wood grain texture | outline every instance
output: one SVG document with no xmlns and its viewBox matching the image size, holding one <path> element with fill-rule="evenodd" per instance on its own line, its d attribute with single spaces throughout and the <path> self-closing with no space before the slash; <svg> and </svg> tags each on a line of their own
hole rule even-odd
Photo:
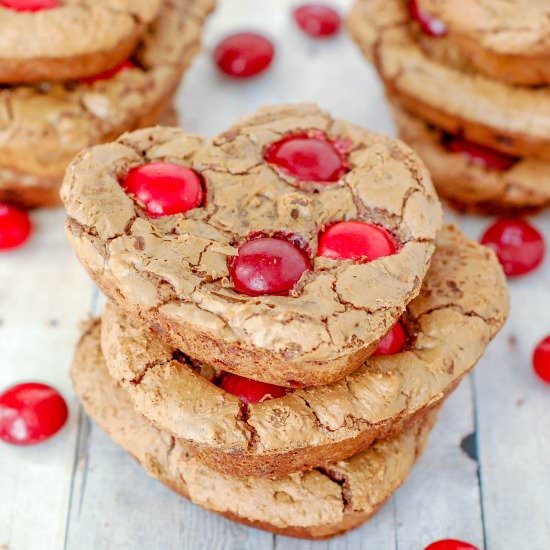
<svg viewBox="0 0 550 550">
<path fill-rule="evenodd" d="M 512 318 L 493 344 L 475 372 L 447 402 L 426 452 L 407 483 L 371 523 L 356 531 L 331 541 L 312 543 L 280 537 L 243 527 L 205 511 L 175 495 L 148 476 L 82 414 L 71 391 L 68 370 L 78 333 L 77 324 L 91 312 L 100 312 L 101 300 L 65 243 L 62 211 L 33 213 L 36 229 L 34 240 L 19 252 L 0 254 L 0 388 L 28 378 L 43 380 L 58 386 L 70 402 L 71 418 L 68 428 L 50 442 L 35 448 L 13 448 L 0 444 L 0 550 L 206 549 L 255 550 L 420 550 L 431 541 L 447 537 L 460 537 L 488 550 L 550 549 L 550 515 L 548 509 L 550 490 L 550 418 L 547 411 L 550 389 L 534 379 L 529 358 L 534 344 L 550 330 L 550 258 L 538 273 L 512 283 Z M 394 132 L 376 76 L 346 36 L 318 43 L 298 33 L 290 16 L 290 6 L 299 3 L 286 0 L 263 0 L 261 11 L 253 0 L 221 0 L 219 9 L 207 27 L 205 51 L 188 74 L 178 100 L 184 126 L 194 132 L 213 134 L 262 104 L 314 100 L 340 117 L 382 132 Z M 253 82 L 237 83 L 216 75 L 209 53 L 221 36 L 243 27 L 263 30 L 275 39 L 278 57 L 271 71 Z M 448 214 L 473 237 L 478 237 L 487 221 Z M 550 243 L 550 215 L 536 217 L 535 221 Z M 344 10 L 350 0 L 332 1 Z M 479 464 L 475 459 L 477 441 Z"/>
</svg>

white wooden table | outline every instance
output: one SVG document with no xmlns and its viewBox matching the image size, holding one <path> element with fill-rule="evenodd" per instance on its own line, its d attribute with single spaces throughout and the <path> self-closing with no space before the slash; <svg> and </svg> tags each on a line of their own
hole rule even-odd
<svg viewBox="0 0 550 550">
<path fill-rule="evenodd" d="M 531 371 L 530 356 L 534 344 L 550 330 L 550 256 L 538 273 L 512 283 L 512 317 L 489 350 L 473 376 L 466 380 L 445 406 L 427 451 L 408 482 L 372 522 L 351 534 L 326 543 L 301 542 L 242 527 L 204 511 L 173 494 L 151 478 L 84 416 L 71 390 L 68 371 L 81 320 L 100 311 L 100 296 L 76 261 L 63 236 L 63 211 L 35 212 L 36 235 L 25 249 L 0 256 L 0 388 L 22 380 L 39 379 L 59 387 L 67 398 L 72 412 L 68 427 L 52 441 L 33 448 L 17 448 L 0 444 L 0 550 L 203 549 L 319 549 L 420 550 L 432 540 L 449 537 L 462 538 L 489 550 L 546 550 L 550 548 L 550 388 L 537 381 Z M 290 0 L 222 0 L 205 33 L 205 51 L 188 74 L 179 98 L 184 128 L 211 135 L 262 104 L 313 100 L 336 115 L 379 131 L 393 132 L 381 89 L 373 72 L 346 36 L 323 43 L 308 40 L 295 29 L 290 18 Z M 242 28 L 262 29 L 276 40 L 278 58 L 269 74 L 251 83 L 232 83 L 216 75 L 208 54 L 223 33 Z M 452 216 L 472 237 L 477 237 L 488 220 Z M 550 215 L 536 217 L 535 222 L 550 243 Z M 350 2 L 342 0 L 338 3 L 344 11 Z M 470 456 L 460 447 L 471 447 Z"/>
</svg>

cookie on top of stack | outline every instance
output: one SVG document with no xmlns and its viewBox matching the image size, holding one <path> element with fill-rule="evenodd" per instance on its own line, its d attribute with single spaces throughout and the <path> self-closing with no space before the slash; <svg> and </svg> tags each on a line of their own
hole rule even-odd
<svg viewBox="0 0 550 550">
<path fill-rule="evenodd" d="M 68 168 L 61 193 L 68 213 L 67 235 L 82 264 L 110 300 L 101 319 L 90 322 L 78 346 L 72 370 L 75 389 L 88 413 L 119 444 L 137 458 L 151 474 L 196 503 L 238 521 L 283 534 L 322 539 L 354 528 L 370 518 L 404 481 L 425 446 L 439 405 L 476 363 L 507 317 L 508 299 L 504 277 L 493 252 L 467 239 L 453 226 L 442 227 L 440 205 L 424 165 L 406 145 L 333 118 L 312 104 L 264 108 L 210 141 L 169 127 L 130 132 L 112 143 L 83 150 Z"/>
<path fill-rule="evenodd" d="M 0 83 L 4 84 L 0 92 L 0 200 L 28 207 L 59 205 L 59 188 L 67 165 L 82 148 L 113 140 L 123 132 L 157 124 L 165 111 L 171 109 L 172 99 L 182 75 L 199 48 L 201 31 L 205 18 L 212 8 L 213 0 L 99 0 L 91 1 L 55 0 L 1 0 L 0 5 Z"/>
<path fill-rule="evenodd" d="M 541 209 L 550 205 L 550 56 L 550 7 L 547 3 L 516 0 L 357 0 L 347 23 L 352 35 L 365 54 L 376 66 L 394 110 L 395 120 L 401 137 L 418 152 L 430 170 L 439 194 L 458 208 L 476 212 L 514 213 Z"/>
</svg>

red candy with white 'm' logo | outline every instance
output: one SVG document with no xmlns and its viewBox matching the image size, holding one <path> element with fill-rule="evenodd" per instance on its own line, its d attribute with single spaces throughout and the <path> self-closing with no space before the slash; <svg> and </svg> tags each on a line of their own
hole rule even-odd
<svg viewBox="0 0 550 550">
<path fill-rule="evenodd" d="M 0 396 L 0 439 L 8 443 L 16 445 L 31 445 L 39 443 L 48 439 L 54 435 L 65 425 L 68 415 L 68 409 L 65 401 L 58 391 L 51 387 L 41 383 L 29 382 L 16 385 L 3 392 Z"/>
<path fill-rule="evenodd" d="M 320 236 L 319 243 L 318 255 L 334 259 L 348 259 L 358 261 L 372 261 L 378 258 L 395 254 L 397 250 L 397 246 L 391 234 L 384 228 L 371 223 L 359 221 L 349 221 L 335 224 L 327 228 Z"/>
<path fill-rule="evenodd" d="M 0 7 L 2 7 L 16 11 L 25 12 L 35 12 L 60 7 L 61 4 L 59 0 L 0 0 Z"/>
<path fill-rule="evenodd" d="M 29 238 L 32 231 L 32 225 L 28 213 L 14 206 L 0 202 L 0 250 L 7 250 L 16 248 L 24 244 Z"/>
<path fill-rule="evenodd" d="M 317 38 L 327 38 L 335 35 L 340 31 L 341 23 L 341 19 L 339 13 L 331 7 L 320 4 L 306 4 L 295 9 L 293 14 L 295 20 L 302 30 L 310 36 Z"/>
<path fill-rule="evenodd" d="M 303 181 L 310 181 L 323 184 L 329 184 L 337 182 L 347 171 L 347 167 L 341 151 L 337 148 L 336 144 L 320 133 L 310 135 L 305 133 L 288 136 L 270 145 L 266 151 L 264 157 L 267 162 L 276 166 L 284 173 Z"/>
<path fill-rule="evenodd" d="M 248 78 L 256 76 L 266 70 L 271 64 L 273 60 L 275 51 L 274 47 L 270 40 L 260 34 L 249 32 L 243 32 L 230 35 L 221 41 L 215 49 L 214 54 L 214 59 L 219 69 L 227 75 L 236 78 Z"/>
<path fill-rule="evenodd" d="M 438 19 L 433 15 L 421 9 L 418 4 L 417 0 L 409 0 L 409 8 L 411 16 L 417 21 L 422 31 L 427 35 L 433 37 L 442 37 L 446 35 L 448 31 L 444 22 Z"/>
<path fill-rule="evenodd" d="M 270 294 L 286 295 L 296 284 L 305 272 L 312 269 L 311 261 L 305 252 L 287 239 L 271 237 L 261 237 L 246 242 L 239 247 L 237 256 L 230 261 L 230 274 L 236 291 L 251 296 Z"/>
<path fill-rule="evenodd" d="M 227 373 L 223 377 L 220 386 L 223 390 L 234 395 L 246 403 L 255 403 L 269 399 L 279 398 L 284 396 L 288 393 L 288 389 L 278 386 L 245 378 L 234 374 Z"/>
<path fill-rule="evenodd" d="M 189 211 L 202 205 L 204 198 L 204 191 L 201 177 L 193 170 L 182 165 L 166 162 L 156 162 L 132 168 L 121 182 L 123 189 L 130 195 L 153 217 L 172 215 Z"/>
<path fill-rule="evenodd" d="M 536 269 L 543 262 L 546 247 L 544 239 L 540 232 L 525 220 L 519 219 L 500 219 L 487 228 L 481 239 L 481 243 L 493 249 L 496 253 L 506 275 L 511 277 L 525 275 Z"/>
<path fill-rule="evenodd" d="M 407 336 L 402 323 L 398 321 L 392 328 L 390 332 L 383 338 L 380 341 L 377 348 L 373 354 L 373 356 L 392 355 L 399 353 L 404 349 L 407 341 Z"/>
<path fill-rule="evenodd" d="M 427 546 L 424 550 L 479 550 L 476 546 L 456 539 L 445 539 L 433 543 Z"/>
<path fill-rule="evenodd" d="M 505 171 L 509 169 L 517 162 L 517 158 L 473 142 L 460 137 L 445 135 L 443 142 L 448 151 L 464 155 L 469 161 L 484 168 L 499 171 Z"/>
<path fill-rule="evenodd" d="M 118 75 L 118 74 L 127 70 L 136 68 L 136 65 L 130 60 L 125 60 L 112 68 L 97 74 L 87 77 L 81 79 L 81 82 L 88 84 L 93 84 L 100 81 L 110 80 L 111 79 Z"/>
<path fill-rule="evenodd" d="M 535 349 L 533 355 L 533 368 L 538 377 L 546 383 L 550 384 L 550 336 L 548 336 L 539 343 Z"/>
</svg>

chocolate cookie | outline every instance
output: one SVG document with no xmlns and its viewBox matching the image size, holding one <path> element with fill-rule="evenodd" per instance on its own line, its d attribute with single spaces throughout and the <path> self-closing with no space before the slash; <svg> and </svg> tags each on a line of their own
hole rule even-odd
<svg viewBox="0 0 550 550">
<path fill-rule="evenodd" d="M 394 107 L 393 111 L 400 137 L 414 149 L 427 164 L 439 194 L 460 210 L 493 214 L 514 214 L 541 209 L 550 206 L 550 163 L 539 159 L 510 157 L 466 141 L 462 138 L 449 135 L 406 112 L 398 107 Z"/>
<path fill-rule="evenodd" d="M 125 131 L 157 124 L 162 112 L 170 103 L 184 70 L 199 49 L 202 24 L 212 5 L 211 0 L 173 0 L 164 4 L 158 17 L 146 30 L 131 61 L 119 67 L 118 72 L 82 81 L 30 86 L 8 87 L 0 90 L 0 179 L 6 196 L 22 194 L 21 202 L 42 203 L 36 195 L 26 196 L 28 186 L 44 194 L 47 201 L 55 197 L 54 188 L 59 185 L 68 164 L 82 148 L 114 139 Z"/>
<path fill-rule="evenodd" d="M 402 144 L 335 119 L 312 105 L 266 108 L 210 141 L 186 134 L 180 129 L 152 129 L 125 135 L 112 144 L 83 151 L 67 170 L 62 195 L 68 213 L 67 234 L 80 260 L 103 291 L 129 313 L 137 315 L 185 353 L 218 368 L 250 378 L 291 387 L 322 385 L 339 379 L 362 364 L 419 291 L 433 251 L 435 236 L 441 222 L 441 210 L 427 171 L 414 153 Z M 186 193 L 166 201 L 171 188 L 158 182 L 176 181 Z"/>
<path fill-rule="evenodd" d="M 99 327 L 95 323 L 83 337 L 78 347 L 72 369 L 74 387 L 87 413 L 120 445 L 130 453 L 155 477 L 183 496 L 207 509 L 244 524 L 281 534 L 303 538 L 320 539 L 337 535 L 359 526 L 373 516 L 398 487 L 405 481 L 414 463 L 425 447 L 434 418 L 432 413 L 393 439 L 378 442 L 370 448 L 344 462 L 329 464 L 315 470 L 274 479 L 244 479 L 221 474 L 211 469 L 190 455 L 185 444 L 160 432 L 134 411 L 128 396 L 108 375 L 99 344 Z"/>
<path fill-rule="evenodd" d="M 389 97 L 415 115 L 451 133 L 511 155 L 540 158 L 550 161 L 550 90 L 547 86 L 536 88 L 521 88 L 493 80 L 450 62 L 445 62 L 427 55 L 416 39 L 416 24 L 412 20 L 406 3 L 402 0 L 357 0 L 349 17 L 349 28 L 354 38 L 369 58 L 373 59 L 386 87 Z"/>
<path fill-rule="evenodd" d="M 328 461 L 344 460 L 367 447 L 378 438 L 392 436 L 439 404 L 473 367 L 504 322 L 508 312 L 508 296 L 502 271 L 492 252 L 468 239 L 452 226 L 447 226 L 439 235 L 430 270 L 425 279 L 420 295 L 410 303 L 402 320 L 407 330 L 409 343 L 402 353 L 369 358 L 363 366 L 342 380 L 327 386 L 296 390 L 282 397 L 246 404 L 216 385 L 223 381 L 223 374 L 206 365 L 190 360 L 136 320 L 132 320 L 114 305 L 107 305 L 102 322 L 102 348 L 110 374 L 128 394 L 137 412 L 145 416 L 162 431 L 186 442 L 189 448 L 206 464 L 227 474 L 241 476 L 278 476 L 319 466 Z"/>
<path fill-rule="evenodd" d="M 0 6 L 0 83 L 27 83 L 32 82 L 70 80 L 91 76 L 110 69 L 129 57 L 136 47 L 147 26 L 156 18 L 163 4 L 163 0 L 44 0 L 33 2 L 33 9 L 29 9 L 28 3 L 17 0 L 4 0 Z"/>
</svg>

